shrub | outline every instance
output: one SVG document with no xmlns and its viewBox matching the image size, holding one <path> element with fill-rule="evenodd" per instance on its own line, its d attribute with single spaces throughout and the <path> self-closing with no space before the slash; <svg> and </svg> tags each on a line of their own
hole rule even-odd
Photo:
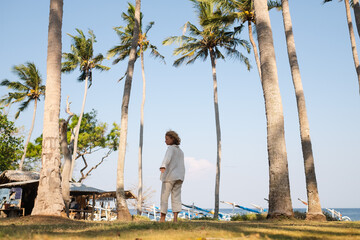
<svg viewBox="0 0 360 240">
<path fill-rule="evenodd" d="M 230 220 L 231 221 L 249 221 L 258 220 L 262 220 L 266 219 L 267 214 L 258 214 L 250 213 L 248 214 L 237 214 L 232 216 Z"/>
<path fill-rule="evenodd" d="M 294 211 L 294 217 L 297 219 L 301 220 L 305 220 L 306 218 L 306 212 L 304 212 Z"/>
<path fill-rule="evenodd" d="M 132 215 L 132 220 L 135 221 L 152 221 L 146 216 L 136 215 Z"/>
<path fill-rule="evenodd" d="M 328 212 L 324 211 L 323 212 L 324 216 L 325 215 L 327 221 L 338 221 L 338 219 L 333 217 L 332 218 L 332 214 Z"/>
<path fill-rule="evenodd" d="M 198 218 L 194 218 L 191 220 L 204 220 L 209 221 L 207 220 L 213 221 L 217 220 L 212 217 L 207 216 L 203 216 Z"/>
</svg>

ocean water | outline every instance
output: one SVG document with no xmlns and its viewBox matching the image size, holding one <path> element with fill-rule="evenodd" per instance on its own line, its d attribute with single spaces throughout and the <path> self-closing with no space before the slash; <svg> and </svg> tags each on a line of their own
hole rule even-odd
<svg viewBox="0 0 360 240">
<path fill-rule="evenodd" d="M 328 209 L 333 209 L 336 211 L 341 213 L 343 217 L 346 216 L 350 218 L 352 222 L 353 221 L 360 221 L 360 208 L 330 208 Z M 228 213 L 232 213 L 233 211 L 233 209 L 220 209 L 220 212 Z M 293 210 L 295 211 L 302 212 L 306 212 L 306 208 L 294 208 Z M 240 209 L 239 210 L 235 209 L 235 213 L 244 214 L 249 213 L 245 211 Z M 331 214 L 328 210 L 324 209 L 323 208 L 323 212 L 327 212 L 330 214 Z"/>
<path fill-rule="evenodd" d="M 360 208 L 329 208 L 341 213 L 343 217 L 347 216 L 348 217 L 352 220 L 350 221 L 360 221 Z M 246 214 L 250 212 L 237 208 L 234 209 L 230 208 L 221 208 L 219 211 L 220 213 L 225 214 Z M 294 208 L 294 211 L 302 212 L 306 212 L 306 208 Z M 136 210 L 131 209 L 130 212 L 132 214 L 136 214 Z M 331 214 L 328 210 L 324 209 L 322 210 L 325 212 L 327 212 Z M 149 215 L 150 219 L 153 219 L 153 216 Z M 208 210 L 213 210 L 211 209 L 205 209 Z M 142 214 L 146 216 L 148 215 L 144 214 Z"/>
</svg>

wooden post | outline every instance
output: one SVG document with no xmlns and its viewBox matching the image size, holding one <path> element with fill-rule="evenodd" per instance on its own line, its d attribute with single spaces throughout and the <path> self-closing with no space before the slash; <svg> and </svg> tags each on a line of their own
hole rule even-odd
<svg viewBox="0 0 360 240">
<path fill-rule="evenodd" d="M 92 209 L 91 215 L 91 219 L 92 221 L 94 217 L 95 203 L 95 193 L 93 193 L 93 202 L 92 206 L 93 204 Z"/>
</svg>

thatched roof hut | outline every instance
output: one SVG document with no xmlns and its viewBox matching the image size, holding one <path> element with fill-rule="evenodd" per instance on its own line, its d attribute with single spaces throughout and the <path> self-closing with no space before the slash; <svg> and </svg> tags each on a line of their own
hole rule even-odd
<svg viewBox="0 0 360 240">
<path fill-rule="evenodd" d="M 0 184 L 3 184 L 15 182 L 23 182 L 35 180 L 39 180 L 40 178 L 40 174 L 37 172 L 26 171 L 12 170 L 4 170 L 0 175 Z"/>
<path fill-rule="evenodd" d="M 40 175 L 38 172 L 23 171 L 15 170 L 6 170 L 0 174 L 0 188 L 11 188 L 18 187 L 22 188 L 22 205 L 25 209 L 25 215 L 30 215 L 34 205 L 35 198 L 36 198 Z M 96 188 L 87 186 L 81 183 L 70 183 L 70 196 L 92 196 L 94 200 L 97 199 L 112 198 L 116 198 L 116 191 L 106 191 Z M 126 199 L 136 199 L 136 197 L 129 191 L 125 191 Z"/>
<path fill-rule="evenodd" d="M 23 171 L 15 170 L 6 170 L 0 174 L 0 188 L 10 189 L 20 187 L 22 190 L 21 199 L 22 199 L 21 203 L 21 207 L 25 209 L 25 215 L 29 215 L 31 213 L 37 193 L 37 191 L 40 175 L 38 172 Z"/>
</svg>

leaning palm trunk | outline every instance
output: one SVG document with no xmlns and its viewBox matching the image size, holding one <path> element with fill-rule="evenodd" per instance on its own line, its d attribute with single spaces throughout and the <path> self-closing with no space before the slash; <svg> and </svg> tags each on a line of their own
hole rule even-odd
<svg viewBox="0 0 360 240">
<path fill-rule="evenodd" d="M 260 78 L 261 81 L 261 72 L 260 61 L 258 56 L 258 52 L 256 44 L 253 38 L 252 29 L 252 24 L 249 20 L 248 22 L 248 26 L 249 38 L 253 48 L 255 59 L 257 66 L 258 71 Z"/>
<path fill-rule="evenodd" d="M 144 109 L 146 93 L 146 83 L 144 67 L 144 58 L 142 48 L 140 45 L 141 66 L 142 70 L 143 86 L 142 98 L 141 111 L 140 128 L 139 147 L 138 171 L 139 178 L 138 187 L 137 208 L 137 215 L 141 215 L 142 211 L 143 191 L 143 182 L 142 165 L 142 161 L 143 143 L 143 139 L 144 119 Z"/>
<path fill-rule="evenodd" d="M 292 217 L 293 213 L 290 192 L 287 157 L 284 133 L 284 121 L 282 105 L 278 81 L 276 62 L 270 21 L 267 4 L 267 0 L 254 0 L 255 16 L 260 56 L 262 85 L 265 103 L 267 123 L 267 142 L 268 150 L 269 172 L 269 203 L 268 218 L 285 217 Z"/>
<path fill-rule="evenodd" d="M 353 7 L 355 18 L 357 29 L 359 35 L 360 37 L 360 9 L 359 0 L 353 0 Z"/>
<path fill-rule="evenodd" d="M 64 203 L 61 193 L 60 159 L 59 136 L 59 121 L 61 94 L 61 37 L 61 33 L 63 10 L 63 0 L 50 0 L 50 7 L 48 37 L 47 66 L 47 75 L 45 99 L 44 113 L 43 130 L 42 155 L 42 165 L 40 173 L 40 177 L 37 195 L 32 213 L 32 215 L 48 215 L 59 216 L 64 207 Z"/>
<path fill-rule="evenodd" d="M 215 201 L 214 218 L 218 220 L 219 208 L 219 198 L 220 178 L 221 156 L 221 136 L 220 121 L 219 117 L 218 98 L 217 87 L 216 68 L 216 64 L 215 55 L 212 49 L 210 49 L 210 53 L 212 69 L 213 82 L 214 98 L 215 119 L 216 123 L 217 148 L 217 157 L 216 172 L 215 193 Z"/>
<path fill-rule="evenodd" d="M 34 108 L 33 113 L 32 124 L 30 129 L 29 134 L 24 147 L 24 152 L 21 159 L 19 166 L 19 170 L 22 171 L 24 163 L 25 157 L 26 157 L 27 147 L 31 137 L 34 126 L 35 119 L 36 113 L 37 103 L 37 99 L 35 99 L 34 102 Z"/>
<path fill-rule="evenodd" d="M 288 55 L 294 87 L 296 96 L 299 120 L 301 141 L 304 161 L 308 202 L 307 220 L 326 220 L 325 216 L 322 212 L 318 191 L 317 184 L 312 147 L 310 136 L 309 125 L 306 108 L 305 100 L 301 78 L 297 57 L 294 36 L 293 37 L 292 23 L 290 13 L 288 0 L 282 0 L 282 10 Z"/>
<path fill-rule="evenodd" d="M 128 111 L 131 89 L 132 80 L 133 76 L 134 68 L 136 57 L 136 52 L 140 29 L 140 16 L 141 0 L 136 0 L 135 13 L 135 24 L 132 41 L 131 48 L 129 55 L 129 59 L 126 78 L 124 88 L 123 98 L 121 112 L 121 132 L 119 142 L 119 152 L 118 156 L 117 177 L 116 194 L 117 204 L 117 219 L 125 221 L 131 220 L 131 216 L 126 202 L 124 186 L 124 170 L 126 147 L 127 138 L 128 122 Z"/>
<path fill-rule="evenodd" d="M 350 5 L 348 0 L 344 0 L 345 4 L 346 13 L 348 26 L 352 50 L 353 58 L 357 74 L 359 86 L 359 92 L 360 90 L 360 68 L 357 50 L 356 45 L 355 37 L 353 27 L 351 18 Z"/>
<path fill-rule="evenodd" d="M 69 179 L 72 179 L 73 172 L 74 170 L 75 162 L 77 155 L 78 141 L 80 128 L 83 115 L 86 101 L 88 87 L 88 83 L 89 73 L 87 73 L 85 79 L 85 84 L 83 100 L 81 111 L 75 130 L 76 131 L 75 134 L 74 145 L 72 158 L 70 174 Z"/>
</svg>

